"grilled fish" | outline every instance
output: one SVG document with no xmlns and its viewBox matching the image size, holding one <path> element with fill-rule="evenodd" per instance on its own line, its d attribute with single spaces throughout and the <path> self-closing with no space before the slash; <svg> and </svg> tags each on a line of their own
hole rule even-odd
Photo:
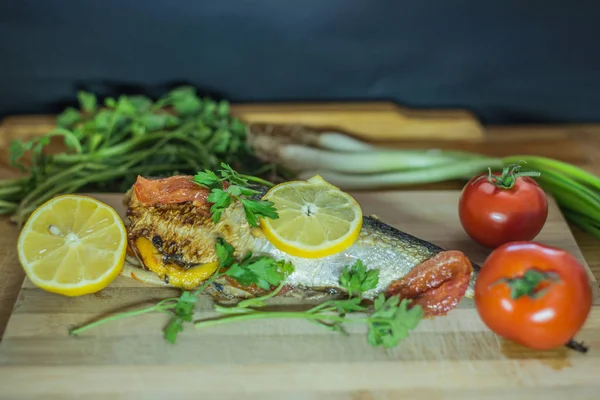
<svg viewBox="0 0 600 400">
<path fill-rule="evenodd" d="M 311 259 L 292 256 L 274 247 L 264 236 L 261 230 L 248 224 L 242 205 L 234 203 L 224 211 L 218 223 L 213 223 L 207 202 L 208 190 L 192 182 L 192 176 L 177 176 L 152 180 L 140 177 L 125 196 L 124 202 L 127 212 L 129 253 L 124 274 L 149 283 L 169 285 L 190 290 L 199 286 L 215 272 L 218 266 L 215 244 L 220 236 L 235 248 L 237 257 L 243 257 L 249 250 L 254 256 L 266 255 L 291 262 L 296 270 L 288 277 L 281 295 L 308 298 L 323 296 L 344 296 L 345 292 L 338 281 L 344 267 L 359 259 L 370 269 L 380 269 L 378 286 L 363 294 L 364 300 L 372 300 L 381 293 L 409 298 L 424 308 L 425 315 L 442 315 L 454 308 L 463 296 L 472 297 L 474 284 L 479 267 L 473 263 L 460 251 L 447 251 L 433 244 L 398 230 L 371 216 L 364 216 L 360 235 L 353 245 L 340 253 L 317 259 Z M 255 287 L 242 287 L 232 278 L 221 276 L 206 289 L 217 300 L 240 299 L 265 294 L 262 289 Z M 259 199 L 266 191 L 267 187 L 257 187 Z"/>
</svg>

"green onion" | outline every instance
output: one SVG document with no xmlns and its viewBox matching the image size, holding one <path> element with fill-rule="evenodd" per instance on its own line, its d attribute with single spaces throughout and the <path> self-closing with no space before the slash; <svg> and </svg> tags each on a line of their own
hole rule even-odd
<svg viewBox="0 0 600 400">
<path fill-rule="evenodd" d="M 568 210 L 562 210 L 564 215 L 566 219 L 574 224 L 583 230 L 595 236 L 596 237 L 600 238 L 600 227 L 598 224 L 598 220 L 595 220 L 574 211 Z"/>
<path fill-rule="evenodd" d="M 456 180 L 465 181 L 488 170 L 499 171 L 509 165 L 522 164 L 522 171 L 536 171 L 540 173 L 539 177 L 534 178 L 549 195 L 554 198 L 567 220 L 584 230 L 600 238 L 600 178 L 571 164 L 541 156 L 527 155 L 518 155 L 501 158 L 484 156 L 480 154 L 448 150 L 422 149 L 403 150 L 397 149 L 382 149 L 375 146 L 367 147 L 366 142 L 363 150 L 351 152 L 330 150 L 345 147 L 335 145 L 334 140 L 347 140 L 342 136 L 328 136 L 327 150 L 305 147 L 306 142 L 279 142 L 266 157 L 277 155 L 274 159 L 282 165 L 296 171 L 297 178 L 305 179 L 318 174 L 328 181 L 344 190 L 370 190 L 399 188 L 407 186 Z M 362 141 L 352 138 L 352 142 L 356 148 L 360 148 Z M 310 143 L 321 143 L 318 138 L 312 137 Z"/>
<path fill-rule="evenodd" d="M 446 163 L 427 168 L 422 168 L 406 171 L 365 174 L 349 174 L 326 170 L 314 170 L 304 171 L 298 174 L 298 179 L 307 179 L 317 174 L 330 183 L 344 190 L 370 190 L 387 189 L 419 184 L 442 182 L 445 181 L 459 179 L 466 176 L 473 176 L 483 171 L 490 167 L 494 169 L 503 167 L 502 160 L 494 159 L 481 158 L 470 160 L 460 160 Z"/>
<path fill-rule="evenodd" d="M 318 139 L 315 144 L 322 148 L 332 150 L 343 152 L 356 152 L 373 150 L 376 147 L 344 134 L 332 132 L 325 132 L 318 135 Z"/>
<path fill-rule="evenodd" d="M 328 150 L 323 150 L 306 146 L 290 144 L 279 149 L 279 161 L 292 170 L 302 171 L 308 169 L 315 169 L 336 172 L 362 174 L 367 173 L 382 173 L 396 171 L 412 170 L 450 164 L 456 160 L 456 156 L 439 151 L 419 150 L 382 150 L 376 149 L 368 151 L 350 153 L 346 152 L 342 153 Z"/>
</svg>

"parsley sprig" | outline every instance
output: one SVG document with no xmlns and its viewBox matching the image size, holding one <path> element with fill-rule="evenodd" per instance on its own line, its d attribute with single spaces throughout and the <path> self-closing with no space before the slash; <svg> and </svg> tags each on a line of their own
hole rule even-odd
<svg viewBox="0 0 600 400">
<path fill-rule="evenodd" d="M 359 296 L 365 292 L 376 287 L 379 279 L 379 270 L 368 270 L 361 260 L 357 260 L 352 266 L 346 266 L 343 271 L 340 277 L 340 285 L 347 290 L 350 297 Z"/>
<path fill-rule="evenodd" d="M 171 343 L 175 343 L 179 333 L 183 331 L 186 324 L 192 323 L 197 328 L 207 328 L 213 326 L 250 320 L 279 318 L 286 319 L 302 319 L 319 325 L 336 332 L 346 333 L 345 325 L 351 323 L 365 323 L 368 327 L 367 342 L 374 347 L 392 348 L 407 337 L 410 330 L 415 329 L 423 316 L 423 309 L 417 305 L 410 307 L 411 300 L 401 299 L 397 296 L 387 298 L 381 293 L 374 301 L 372 313 L 368 313 L 368 307 L 362 304 L 362 294 L 377 287 L 379 276 L 379 270 L 370 270 L 358 259 L 354 264 L 345 266 L 340 277 L 340 285 L 350 294 L 348 299 L 326 301 L 305 311 L 276 311 L 264 310 L 268 300 L 279 294 L 285 285 L 286 279 L 294 270 L 293 264 L 285 261 L 262 256 L 254 257 L 250 252 L 238 261 L 234 256 L 234 248 L 222 238 L 216 242 L 216 250 L 219 261 L 219 269 L 201 287 L 194 291 L 184 291 L 179 298 L 165 299 L 150 307 L 114 315 L 71 330 L 71 335 L 77 335 L 95 326 L 119 319 L 149 312 L 165 312 L 171 314 L 171 319 L 164 330 L 164 339 Z M 194 321 L 195 308 L 199 295 L 217 278 L 224 275 L 234 278 L 243 286 L 253 285 L 270 291 L 264 295 L 243 300 L 232 306 L 214 305 L 214 310 L 220 315 L 215 318 L 208 318 Z M 362 316 L 354 316 L 360 312 Z"/>
<path fill-rule="evenodd" d="M 270 257 L 264 256 L 253 257 L 249 251 L 239 263 L 234 256 L 234 248 L 222 238 L 217 238 L 215 248 L 219 263 L 217 271 L 198 288 L 192 291 L 183 291 L 179 297 L 165 299 L 149 307 L 115 314 L 71 330 L 70 335 L 78 335 L 87 330 L 106 323 L 125 318 L 152 312 L 163 312 L 171 315 L 171 320 L 164 329 L 164 337 L 168 342 L 175 343 L 178 334 L 183 331 L 185 324 L 192 322 L 198 297 L 218 278 L 225 275 L 236 278 L 241 275 L 245 287 L 254 284 L 266 290 L 278 285 L 294 270 L 292 264 L 288 262 L 276 260 Z"/>
<path fill-rule="evenodd" d="M 212 205 L 210 210 L 212 214 L 212 218 L 215 223 L 219 221 L 224 210 L 228 208 L 235 200 L 239 201 L 243 206 L 248 223 L 256 228 L 259 224 L 259 217 L 275 219 L 280 218 L 272 202 L 264 200 L 254 200 L 252 197 L 260 193 L 259 191 L 249 188 L 249 180 L 272 187 L 272 184 L 259 178 L 239 174 L 225 163 L 221 163 L 220 176 L 210 170 L 199 172 L 193 178 L 196 183 L 211 190 L 207 199 Z M 228 182 L 228 187 L 224 188 L 224 182 Z"/>
<path fill-rule="evenodd" d="M 215 310 L 220 313 L 221 317 L 206 319 L 193 322 L 197 328 L 204 328 L 229 323 L 260 319 L 283 318 L 304 319 L 334 331 L 345 333 L 344 323 L 365 323 L 368 327 L 368 343 L 375 347 L 392 348 L 408 336 L 409 331 L 416 328 L 423 315 L 423 309 L 418 305 L 408 308 L 412 300 L 400 299 L 397 295 L 386 299 L 383 293 L 378 296 L 374 302 L 374 312 L 361 317 L 350 318 L 349 315 L 360 312 L 364 314 L 368 309 L 363 305 L 361 296 L 368 290 L 375 289 L 378 283 L 379 270 L 368 270 L 361 260 L 357 260 L 353 265 L 345 266 L 339 282 L 348 292 L 351 298 L 340 300 L 330 300 L 313 307 L 306 311 L 263 311 L 259 308 L 266 306 L 266 300 L 276 295 L 284 287 L 283 282 L 273 291 L 266 295 L 242 301 L 232 307 L 226 307 L 215 304 Z"/>
</svg>

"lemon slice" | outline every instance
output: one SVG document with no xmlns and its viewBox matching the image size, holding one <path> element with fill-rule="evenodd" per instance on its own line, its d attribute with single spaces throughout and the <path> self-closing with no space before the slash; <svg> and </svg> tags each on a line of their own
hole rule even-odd
<svg viewBox="0 0 600 400">
<path fill-rule="evenodd" d="M 126 254 L 127 236 L 125 227 L 117 212 L 111 207 L 93 198 L 79 195 L 62 195 L 49 200 L 34 211 L 22 229 L 17 243 L 20 262 L 29 279 L 37 286 L 47 291 L 69 296 L 78 296 L 96 292 L 108 286 L 119 274 L 124 264 Z"/>
<path fill-rule="evenodd" d="M 274 203 L 279 215 L 278 219 L 265 218 L 260 220 L 261 228 L 265 236 L 274 246 L 290 255 L 307 258 L 320 258 L 340 252 L 351 246 L 359 236 L 363 221 L 361 207 L 353 197 L 327 182 L 318 175 L 306 181 L 292 181 L 279 184 L 270 189 L 263 198 Z"/>
</svg>

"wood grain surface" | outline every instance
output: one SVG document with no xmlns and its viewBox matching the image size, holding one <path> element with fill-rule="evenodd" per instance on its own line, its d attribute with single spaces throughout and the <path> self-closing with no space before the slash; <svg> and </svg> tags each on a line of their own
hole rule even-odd
<svg viewBox="0 0 600 400">
<path fill-rule="evenodd" d="M 232 112 L 247 123 L 291 124 L 307 125 L 322 130 L 330 130 L 347 132 L 357 137 L 372 140 L 387 140 L 432 139 L 444 141 L 461 140 L 480 140 L 484 134 L 484 129 L 473 114 L 465 110 L 416 110 L 398 106 L 392 103 L 380 102 L 378 103 L 307 103 L 236 105 L 232 106 Z"/>
<path fill-rule="evenodd" d="M 354 103 L 297 103 L 275 104 L 234 104 L 231 108 L 231 113 L 247 123 L 290 124 L 302 124 L 318 129 L 339 131 L 349 133 L 357 137 L 370 140 L 397 140 L 432 139 L 444 141 L 461 140 L 481 140 L 484 135 L 484 129 L 472 112 L 458 109 L 420 110 L 402 107 L 390 102 Z M 11 138 L 34 134 L 43 134 L 53 127 L 55 117 L 50 115 L 7 116 L 0 127 L 0 145 Z"/>
<path fill-rule="evenodd" d="M 223 344 L 236 342 L 247 327 L 237 326 L 226 332 L 185 332 L 184 345 L 177 351 L 161 342 L 160 332 L 164 319 L 157 315 L 117 324 L 131 349 L 109 339 L 94 340 L 89 337 L 64 342 L 70 350 L 63 353 L 63 347 L 48 348 L 45 338 L 56 333 L 66 340 L 65 320 L 77 323 L 124 304 L 132 305 L 145 294 L 143 286 L 120 278 L 102 294 L 66 304 L 63 298 L 49 298 L 25 282 L 21 291 L 24 276 L 14 251 L 18 231 L 4 217 L 0 221 L 0 306 L 0 337 L 15 306 L 7 341 L 33 340 L 30 347 L 17 346 L 18 351 L 8 355 L 21 357 L 20 365 L 0 365 L 0 399 L 43 398 L 129 399 L 202 398 L 238 398 L 282 399 L 394 399 L 398 398 L 441 399 L 545 399 L 549 398 L 597 399 L 600 392 L 598 346 L 600 322 L 596 289 L 596 305 L 581 336 L 593 349 L 584 356 L 561 349 L 550 352 L 532 352 L 496 338 L 483 328 L 466 301 L 448 317 L 424 324 L 397 351 L 369 350 L 368 354 L 359 350 L 364 344 L 359 332 L 353 331 L 347 341 L 358 344 L 358 354 L 352 346 L 342 348 L 339 338 L 320 331 L 305 334 L 336 354 L 337 358 L 327 359 L 309 348 L 297 335 L 310 328 L 301 323 L 265 335 L 275 348 L 264 346 L 265 339 L 254 342 L 258 347 L 237 354 Z M 572 163 L 593 173 L 600 174 L 600 124 L 487 126 L 479 138 L 445 140 L 447 134 L 439 125 L 434 129 L 441 134 L 433 138 L 420 131 L 420 136 L 407 140 L 395 127 L 388 130 L 377 119 L 390 107 L 369 105 L 372 112 L 363 112 L 364 119 L 352 119 L 346 127 L 348 131 L 369 140 L 393 147 L 418 148 L 447 148 L 472 151 L 499 156 L 522 154 L 540 155 Z M 8 166 L 8 144 L 13 139 L 23 139 L 45 133 L 52 128 L 54 116 L 11 116 L 0 123 L 0 178 L 16 177 L 19 173 Z M 561 228 L 569 236 L 569 227 L 597 282 L 600 277 L 600 240 L 572 226 Z M 286 112 L 290 123 L 317 121 L 324 126 L 335 126 L 340 114 L 328 113 L 329 119 L 313 105 L 307 105 L 303 113 Z M 268 357 L 284 357 L 291 343 L 298 343 L 308 355 L 299 363 L 279 362 Z M 448 182 L 407 187 L 403 191 L 434 191 L 442 189 L 461 189 L 464 181 Z M 110 355 L 135 353 L 130 364 L 122 355 L 119 359 L 127 364 L 109 365 L 104 361 L 104 348 Z M 89 309 L 88 301 L 94 301 L 95 312 L 85 315 L 78 312 Z M 96 360 L 94 366 L 73 362 L 82 358 Z M 248 331 L 260 336 L 272 324 Z M 41 356 L 56 363 L 36 364 Z M 249 120 L 255 117 L 250 110 L 241 108 Z M 31 328 L 20 333 L 18 328 L 22 322 Z M 95 331 L 95 335 L 109 337 L 111 332 Z M 173 364 L 183 353 L 185 358 L 184 364 Z M 213 354 L 208 363 L 200 363 L 206 354 Z M 245 364 L 233 365 L 232 361 L 243 358 Z M 408 223 L 398 220 L 400 229 L 407 228 Z M 411 226 L 418 232 L 421 224 L 414 221 Z M 36 306 L 22 308 L 33 299 Z M 281 109 L 277 106 L 271 110 L 277 116 Z M 368 357 L 358 362 L 356 354 Z M 142 321 L 146 328 L 135 328 Z M 213 348 L 222 350 L 216 357 Z M 51 313 L 58 313 L 59 319 L 51 317 Z M 339 362 L 340 357 L 348 357 L 347 361 Z M 357 111 L 347 109 L 347 116 Z M 196 335 L 207 341 L 198 342 Z"/>
<path fill-rule="evenodd" d="M 566 125 L 539 125 L 487 126 L 482 140 L 455 140 L 449 141 L 432 139 L 424 140 L 409 140 L 379 139 L 376 133 L 366 134 L 364 138 L 392 147 L 417 148 L 445 148 L 472 151 L 488 155 L 501 156 L 520 154 L 540 155 L 571 163 L 600 176 L 600 124 L 568 124 Z M 13 138 L 23 140 L 49 131 L 53 127 L 54 117 L 45 115 L 21 115 L 7 118 L 0 122 L 0 178 L 11 178 L 19 176 L 18 171 L 10 167 L 8 161 L 8 145 Z M 21 268 L 14 268 L 11 262 L 0 266 L 0 272 L 3 278 L 0 282 L 0 339 L 3 332 L 24 276 Z M 570 225 L 577 242 L 597 280 L 600 279 L 600 240 L 574 226 Z M 464 185 L 464 181 L 449 181 L 440 183 L 417 185 L 403 188 L 403 190 L 425 190 L 458 189 Z M 378 107 L 371 106 L 374 112 L 364 117 L 370 121 L 372 128 L 370 132 L 376 131 L 379 112 Z M 0 238 L 0 251 L 16 241 L 15 237 Z M 64 148 L 61 143 L 53 143 L 53 150 L 59 151 Z M 0 218 L 0 223 L 10 227 L 6 219 Z M 0 253 L 3 258 L 11 256 Z M 250 114 L 246 109 L 245 114 Z"/>
<path fill-rule="evenodd" d="M 0 347 L 0 398 L 97 398 L 191 399 L 201 396 L 212 398 L 249 398 L 368 399 L 415 398 L 506 399 L 595 399 L 600 388 L 600 290 L 594 276 L 589 272 L 594 291 L 594 308 L 584 328 L 576 337 L 592 347 L 586 355 L 563 349 L 542 352 L 530 350 L 498 338 L 482 324 L 471 300 L 465 299 L 447 316 L 424 321 L 396 348 L 388 350 L 373 348 L 367 345 L 364 326 L 349 326 L 349 336 L 328 331 L 304 321 L 264 320 L 203 329 L 187 328 L 174 346 L 163 341 L 160 331 L 169 317 L 161 314 L 148 314 L 101 326 L 76 338 L 68 336 L 67 329 L 119 309 L 141 305 L 178 294 L 176 289 L 151 287 L 121 276 L 98 294 L 72 298 L 64 297 L 40 290 L 25 280 Z M 459 191 L 405 191 L 378 193 L 353 193 L 366 213 L 376 213 L 383 220 L 397 228 L 450 249 L 461 249 L 475 262 L 481 263 L 489 252 L 471 241 L 462 230 L 456 212 Z M 571 251 L 585 266 L 585 260 L 555 203 L 551 201 L 548 222 L 536 240 Z M 95 195 L 123 214 L 120 195 Z M 197 316 L 210 315 L 210 301 L 202 299 Z M 10 255 L 2 263 L 17 263 Z M 3 230 L 2 237 L 12 236 L 13 232 Z"/>
</svg>

